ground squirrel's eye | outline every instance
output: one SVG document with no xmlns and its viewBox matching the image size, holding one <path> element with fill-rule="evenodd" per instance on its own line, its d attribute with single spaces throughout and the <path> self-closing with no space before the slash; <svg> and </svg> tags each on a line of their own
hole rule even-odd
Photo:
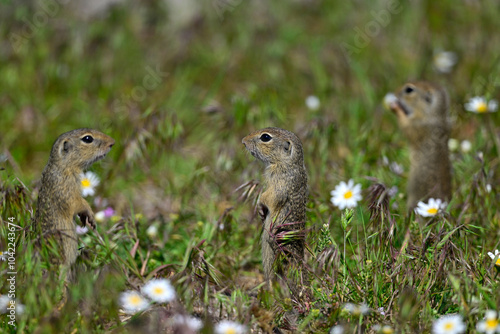
<svg viewBox="0 0 500 334">
<path fill-rule="evenodd" d="M 92 143 L 94 139 L 92 136 L 88 135 L 84 136 L 81 140 L 86 143 Z"/>
<path fill-rule="evenodd" d="M 262 134 L 260 138 L 261 140 L 261 141 L 265 142 L 269 142 L 272 138 L 269 134 L 265 133 L 263 134 Z"/>
<path fill-rule="evenodd" d="M 410 86 L 406 86 L 404 90 L 405 93 L 408 94 L 412 93 L 414 90 L 414 88 Z"/>
</svg>

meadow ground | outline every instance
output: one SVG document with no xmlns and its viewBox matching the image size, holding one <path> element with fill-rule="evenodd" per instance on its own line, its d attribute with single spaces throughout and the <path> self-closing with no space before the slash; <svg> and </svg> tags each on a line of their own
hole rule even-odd
<svg viewBox="0 0 500 334">
<path fill-rule="evenodd" d="M 156 0 L 117 5 L 101 16 L 81 18 L 65 1 L 0 1 L 0 236 L 0 251 L 7 251 L 9 242 L 15 241 L 15 293 L 24 310 L 16 313 L 16 328 L 6 314 L 0 315 L 1 332 L 82 333 L 156 332 L 167 327 L 175 313 L 206 319 L 203 332 L 212 333 L 212 324 L 227 319 L 237 321 L 253 332 L 269 331 L 272 327 L 287 327 L 283 317 L 292 307 L 299 316 L 295 332 L 326 333 L 339 324 L 349 333 L 374 333 L 386 324 L 398 333 L 430 333 L 434 320 L 445 314 L 459 314 L 472 334 L 488 310 L 499 309 L 498 268 L 488 254 L 499 247 L 498 113 L 474 114 L 464 110 L 464 103 L 476 95 L 500 99 L 499 5 L 494 1 L 299 1 L 281 2 L 212 0 L 195 7 L 190 20 Z M 82 235 L 78 278 L 61 313 L 55 310 L 64 284 L 55 277 L 41 277 L 43 264 L 33 261 L 32 223 L 41 173 L 57 135 L 81 127 L 96 128 L 117 140 L 108 156 L 90 169 L 101 179 L 94 196 L 86 197 L 95 212 L 107 210 L 96 230 Z M 312 278 L 304 298 L 292 299 L 285 286 L 276 285 L 269 291 L 264 288 L 260 256 L 260 222 L 254 208 L 261 188 L 263 166 L 246 152 L 240 140 L 251 131 L 272 125 L 294 131 L 303 141 L 310 191 L 307 218 L 307 270 Z M 405 214 L 405 189 L 409 167 L 407 145 L 393 114 L 383 108 L 383 97 L 410 79 L 426 79 L 446 86 L 450 95 L 454 138 L 471 142 L 471 148 L 452 152 L 454 196 L 443 213 L 431 218 Z M 126 290 L 138 290 L 153 277 L 169 278 L 177 293 L 173 302 L 152 304 L 148 311 L 126 316 L 120 312 L 119 295 Z M 363 198 L 354 210 L 341 211 L 330 203 L 330 192 L 339 182 L 351 179 L 363 186 Z M 455 52 L 458 61 L 448 74 L 436 70 L 433 60 L 438 50 Z M 9 294 L 9 262 L 0 260 L 0 294 Z M 320 100 L 319 108 L 309 109 L 304 102 L 311 94 Z M 392 196 L 375 205 L 386 188 Z M 368 313 L 355 312 L 358 305 L 366 305 Z M 9 219 L 17 225 L 9 236 Z"/>
</svg>

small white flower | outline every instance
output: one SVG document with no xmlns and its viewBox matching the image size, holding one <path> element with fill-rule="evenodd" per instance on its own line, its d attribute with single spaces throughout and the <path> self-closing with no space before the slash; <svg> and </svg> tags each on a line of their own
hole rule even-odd
<svg viewBox="0 0 500 334">
<path fill-rule="evenodd" d="M 199 319 L 194 317 L 177 314 L 173 317 L 173 321 L 174 325 L 187 327 L 193 331 L 197 332 L 198 331 L 203 327 L 203 322 Z"/>
<path fill-rule="evenodd" d="M 18 302 L 16 302 L 16 314 L 20 315 L 24 314 L 25 310 L 25 305 L 22 304 Z"/>
<path fill-rule="evenodd" d="M 330 334 L 344 334 L 344 330 L 343 326 L 339 325 L 335 325 L 337 326 L 332 327 L 329 333 Z"/>
<path fill-rule="evenodd" d="M 394 333 L 394 329 L 390 326 L 388 325 L 384 325 L 381 329 L 380 333 L 385 334 L 392 334 Z"/>
<path fill-rule="evenodd" d="M 146 233 L 151 239 L 155 238 L 158 234 L 158 230 L 157 226 L 153 224 L 154 225 L 151 225 L 147 228 Z"/>
<path fill-rule="evenodd" d="M 383 104 L 386 109 L 392 109 L 391 106 L 398 100 L 395 94 L 391 93 L 389 93 L 385 95 L 383 100 Z"/>
<path fill-rule="evenodd" d="M 125 313 L 132 314 L 143 311 L 149 308 L 149 303 L 139 292 L 135 291 L 125 291 L 120 296 L 120 303 Z"/>
<path fill-rule="evenodd" d="M 0 251 L 0 261 L 5 261 L 7 260 L 7 256 L 8 254 L 6 252 Z"/>
<path fill-rule="evenodd" d="M 434 54 L 433 61 L 434 66 L 436 70 L 442 73 L 449 73 L 457 62 L 457 56 L 454 52 L 446 51 L 440 51 L 442 52 L 437 52 Z"/>
<path fill-rule="evenodd" d="M 0 295 L 0 314 L 6 313 L 7 312 L 7 308 L 9 304 L 11 299 L 6 295 Z"/>
<path fill-rule="evenodd" d="M 343 181 L 338 184 L 332 192 L 331 190 L 331 202 L 340 209 L 342 210 L 346 208 L 353 208 L 357 206 L 357 202 L 362 199 L 361 192 L 361 185 L 356 183 L 356 186 L 351 178 L 347 184 Z"/>
<path fill-rule="evenodd" d="M 99 179 L 96 174 L 89 171 L 81 174 L 81 178 L 82 194 L 85 197 L 89 195 L 92 196 L 96 193 L 94 188 L 98 185 L 99 185 Z"/>
<path fill-rule="evenodd" d="M 95 214 L 95 220 L 98 222 L 104 222 L 106 217 L 104 211 L 100 211 Z"/>
<path fill-rule="evenodd" d="M 441 210 L 445 209 L 447 205 L 448 204 L 444 202 L 440 199 L 436 199 L 430 198 L 427 204 L 423 202 L 418 202 L 416 209 L 415 207 L 415 212 L 419 215 L 423 216 L 424 217 L 429 217 L 434 216 Z"/>
<path fill-rule="evenodd" d="M 175 289 L 174 289 L 169 280 L 165 279 L 152 279 L 146 283 L 142 289 L 143 293 L 145 294 L 154 301 L 161 303 L 170 302 L 174 300 L 176 295 Z"/>
<path fill-rule="evenodd" d="M 25 310 L 25 306 L 16 300 L 17 301 L 13 302 L 11 298 L 10 298 L 6 295 L 0 295 L 0 314 L 7 313 L 9 312 L 10 308 L 12 308 L 12 303 L 14 303 L 14 307 L 15 307 L 16 314 L 21 315 L 23 314 Z"/>
<path fill-rule="evenodd" d="M 453 152 L 457 151 L 460 145 L 459 141 L 457 139 L 451 138 L 448 141 L 448 147 L 451 152 Z"/>
<path fill-rule="evenodd" d="M 86 226 L 83 227 L 78 225 L 76 227 L 76 232 L 78 235 L 82 235 L 87 233 L 88 231 L 88 227 Z"/>
<path fill-rule="evenodd" d="M 471 98 L 464 106 L 467 111 L 477 113 L 495 112 L 497 110 L 498 106 L 498 102 L 495 100 L 491 100 L 488 102 L 485 97 L 476 97 L 478 96 Z"/>
<path fill-rule="evenodd" d="M 396 162 L 391 162 L 389 166 L 389 168 L 393 173 L 397 175 L 401 175 L 404 171 L 404 167 Z"/>
<path fill-rule="evenodd" d="M 384 316 L 386 315 L 384 307 L 381 307 L 377 309 L 380 314 Z"/>
<path fill-rule="evenodd" d="M 462 317 L 458 314 L 452 314 L 450 315 L 446 315 L 434 321 L 432 328 L 432 334 L 454 334 L 465 333 L 466 327 L 462 320 Z"/>
<path fill-rule="evenodd" d="M 495 264 L 496 266 L 500 266 L 500 252 L 497 248 L 494 252 L 495 253 L 489 252 L 487 253 L 489 257 L 493 260 L 495 260 Z"/>
<path fill-rule="evenodd" d="M 315 111 L 319 109 L 320 105 L 320 101 L 318 97 L 314 96 L 311 95 L 306 98 L 305 103 L 308 109 Z"/>
<path fill-rule="evenodd" d="M 497 312 L 493 310 L 487 310 L 485 315 L 485 319 L 479 322 L 478 323 L 476 327 L 477 331 L 481 333 L 492 334 L 496 333 L 500 333 L 500 323 L 497 317 Z"/>
<path fill-rule="evenodd" d="M 467 153 L 471 151 L 472 146 L 471 142 L 467 140 L 465 140 L 461 142 L 460 146 L 461 150 L 463 153 Z"/>
<path fill-rule="evenodd" d="M 394 333 L 394 329 L 391 326 L 387 325 L 381 326 L 383 325 L 377 324 L 373 326 L 373 330 L 378 333 L 385 334 L 392 334 Z"/>
<path fill-rule="evenodd" d="M 238 323 L 233 321 L 223 320 L 215 326 L 215 333 L 220 334 L 242 334 L 246 333 L 246 327 Z"/>
<path fill-rule="evenodd" d="M 490 193 L 491 193 L 492 189 L 492 188 L 491 184 L 486 184 L 486 186 L 485 187 L 487 192 Z"/>
<path fill-rule="evenodd" d="M 370 313 L 370 308 L 365 304 L 358 305 L 351 303 L 346 303 L 343 308 L 345 311 L 353 315 L 358 316 L 362 315 L 366 315 Z"/>
</svg>

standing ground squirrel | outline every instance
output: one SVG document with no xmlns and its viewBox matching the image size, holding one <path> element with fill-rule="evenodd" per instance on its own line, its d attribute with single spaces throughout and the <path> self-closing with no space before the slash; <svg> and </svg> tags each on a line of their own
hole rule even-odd
<svg viewBox="0 0 500 334">
<path fill-rule="evenodd" d="M 81 173 L 87 168 L 107 154 L 115 142 L 112 138 L 98 131 L 90 129 L 78 129 L 59 135 L 52 148 L 48 162 L 42 174 L 41 183 L 38 199 L 38 207 L 35 220 L 42 233 L 42 238 L 55 237 L 62 258 L 55 261 L 68 267 L 76 261 L 78 244 L 74 216 L 78 215 L 83 224 L 88 223 L 95 229 L 94 215 L 89 205 L 82 196 L 81 187 Z"/>
<path fill-rule="evenodd" d="M 262 252 L 264 272 L 267 280 L 271 279 L 273 275 L 273 263 L 280 252 L 287 257 L 285 263 L 291 262 L 300 263 L 304 258 L 304 238 L 303 231 L 305 226 L 306 212 L 306 207 L 308 196 L 307 176 L 304 164 L 302 143 L 299 138 L 292 132 L 278 128 L 271 127 L 254 132 L 243 138 L 242 142 L 250 153 L 266 165 L 264 176 L 266 189 L 261 195 L 258 205 L 261 218 L 263 222 L 262 247 Z M 289 231 L 299 231 L 299 235 L 291 237 L 290 241 L 280 238 Z M 278 269 L 277 274 L 283 274 L 282 270 Z"/>
<path fill-rule="evenodd" d="M 449 158 L 448 143 L 450 128 L 448 117 L 448 96 L 445 89 L 428 82 L 409 82 L 402 86 L 396 93 L 396 100 L 392 102 L 390 106 L 398 118 L 399 125 L 409 142 L 410 150 L 410 170 L 407 190 L 408 194 L 407 206 L 409 210 L 413 209 L 419 201 L 432 197 L 448 201 L 451 197 L 451 166 Z"/>
</svg>

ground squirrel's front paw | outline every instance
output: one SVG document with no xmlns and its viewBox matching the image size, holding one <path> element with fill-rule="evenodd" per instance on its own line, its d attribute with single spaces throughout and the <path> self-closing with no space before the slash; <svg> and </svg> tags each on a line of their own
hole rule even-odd
<svg viewBox="0 0 500 334">
<path fill-rule="evenodd" d="M 88 211 L 86 212 L 82 212 L 78 214 L 78 215 L 83 226 L 87 226 L 85 225 L 88 224 L 90 225 L 92 229 L 94 229 L 96 228 L 96 224 L 95 220 L 94 215 L 92 212 L 88 212 Z"/>
</svg>

